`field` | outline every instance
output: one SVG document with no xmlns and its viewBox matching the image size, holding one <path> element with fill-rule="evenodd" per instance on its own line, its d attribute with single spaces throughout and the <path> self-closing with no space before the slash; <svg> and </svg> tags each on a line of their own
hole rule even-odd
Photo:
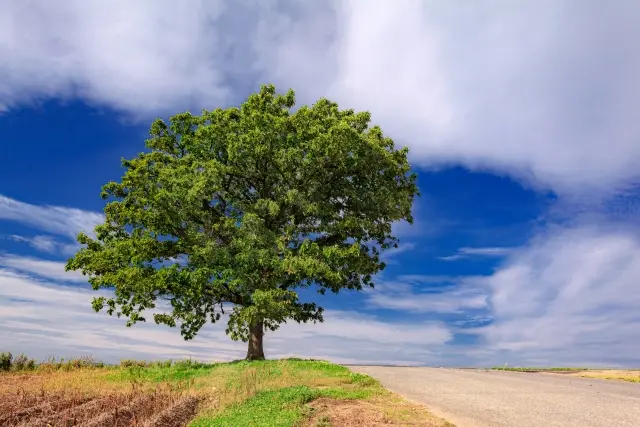
<svg viewBox="0 0 640 427">
<path fill-rule="evenodd" d="M 368 376 L 352 372 L 345 367 L 322 361 L 293 359 L 256 362 L 239 362 L 207 364 L 189 361 L 161 362 L 123 361 L 118 366 L 105 366 L 88 361 L 50 362 L 26 369 L 0 373 L 0 426 L 43 427 L 67 426 L 96 427 L 133 426 L 156 427 L 185 426 L 298 426 L 319 427 L 342 426 L 404 426 L 443 427 L 452 425 L 424 411 L 423 407 L 407 402 L 382 388 L 378 382 Z"/>
<path fill-rule="evenodd" d="M 500 370 L 522 372 L 542 372 L 555 373 L 587 378 L 595 378 L 611 380 L 616 380 L 640 383 L 640 370 L 636 369 L 625 370 L 619 369 L 597 369 L 587 368 L 565 367 L 540 368 L 530 367 L 494 367 L 493 370 Z"/>
</svg>

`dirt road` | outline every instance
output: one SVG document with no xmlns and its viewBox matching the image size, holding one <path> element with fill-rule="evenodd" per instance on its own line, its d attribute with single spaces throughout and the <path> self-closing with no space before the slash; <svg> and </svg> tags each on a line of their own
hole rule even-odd
<svg viewBox="0 0 640 427">
<path fill-rule="evenodd" d="M 565 376 L 558 374 L 505 372 L 434 368 L 350 366 L 352 370 L 367 374 L 379 380 L 388 389 L 414 401 L 424 404 L 434 413 L 462 427 L 640 427 L 640 384 Z"/>
</svg>

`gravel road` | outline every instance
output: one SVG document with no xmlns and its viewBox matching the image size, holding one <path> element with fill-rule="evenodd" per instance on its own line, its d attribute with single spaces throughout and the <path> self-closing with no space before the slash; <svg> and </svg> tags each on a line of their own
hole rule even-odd
<svg viewBox="0 0 640 427">
<path fill-rule="evenodd" d="M 349 366 L 354 371 L 367 374 L 377 379 L 388 389 L 416 402 L 424 404 L 434 413 L 461 427 L 640 427 L 640 384 L 573 377 L 559 374 L 506 372 L 477 370 L 409 367 Z"/>
</svg>

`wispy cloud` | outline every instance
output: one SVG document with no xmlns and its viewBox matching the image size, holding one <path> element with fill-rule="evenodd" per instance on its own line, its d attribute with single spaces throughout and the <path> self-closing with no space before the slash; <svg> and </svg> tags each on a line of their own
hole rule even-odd
<svg viewBox="0 0 640 427">
<path fill-rule="evenodd" d="M 454 277 L 409 275 L 383 281 L 375 290 L 366 292 L 368 308 L 395 310 L 405 315 L 415 313 L 443 314 L 454 332 L 477 337 L 473 345 L 445 346 L 444 352 L 455 356 L 464 364 L 488 366 L 498 363 L 549 365 L 635 366 L 640 347 L 636 338 L 640 323 L 637 307 L 640 303 L 640 289 L 637 285 L 640 274 L 640 234 L 632 229 L 605 223 L 583 223 L 569 226 L 551 226 L 535 235 L 528 244 L 507 253 L 504 260 L 491 275 Z"/>
<path fill-rule="evenodd" d="M 398 262 L 396 258 L 401 254 L 410 251 L 414 250 L 416 248 L 416 244 L 412 242 L 407 242 L 399 244 L 398 248 L 393 248 L 386 251 L 382 254 L 382 260 L 387 264 L 397 264 Z"/>
<path fill-rule="evenodd" d="M 449 314 L 464 314 L 471 310 L 477 310 L 488 309 L 488 293 L 485 287 L 479 286 L 475 277 L 454 277 L 411 275 L 402 275 L 392 279 L 383 280 L 374 290 L 366 292 L 368 307 L 376 309 L 397 310 L 405 312 Z"/>
<path fill-rule="evenodd" d="M 87 277 L 78 272 L 71 271 L 69 272 L 65 271 L 65 262 L 49 261 L 31 257 L 26 257 L 11 255 L 0 255 L 0 267 L 3 267 L 20 272 L 31 274 L 43 278 L 56 281 L 87 283 Z"/>
<path fill-rule="evenodd" d="M 376 289 L 365 291 L 365 312 L 327 310 L 325 324 L 311 325 L 284 324 L 279 331 L 266 335 L 267 351 L 271 357 L 294 355 L 326 358 L 339 362 L 459 365 L 490 365 L 507 361 L 512 364 L 578 364 L 632 366 L 640 349 L 636 337 L 640 322 L 637 310 L 640 300 L 637 279 L 640 275 L 640 236 L 629 230 L 584 225 L 579 227 L 553 228 L 531 240 L 529 244 L 511 253 L 492 275 L 484 276 L 440 276 L 404 275 L 384 280 Z M 190 356 L 202 359 L 228 360 L 242 357 L 245 345 L 231 342 L 224 334 L 222 324 L 207 326 L 195 341 L 184 342 L 177 331 L 149 324 L 125 328 L 124 321 L 91 311 L 90 298 L 109 291 L 94 292 L 79 284 L 85 279 L 80 276 L 67 276 L 61 263 L 4 254 L 0 259 L 0 311 L 3 321 L 0 340 L 13 343 L 17 351 L 25 351 L 41 358 L 53 352 L 64 356 L 90 353 L 107 360 L 114 357 L 174 358 Z M 454 344 L 457 334 L 477 337 L 472 344 Z M 402 315 L 386 321 L 381 310 L 394 310 Z"/>
<path fill-rule="evenodd" d="M 47 232 L 75 240 L 78 233 L 82 231 L 88 233 L 92 233 L 95 226 L 104 221 L 104 216 L 99 213 L 66 207 L 42 205 L 37 205 L 26 203 L 0 195 L 0 220 L 11 220 L 29 226 L 38 230 Z"/>
<path fill-rule="evenodd" d="M 91 308 L 90 301 L 93 296 L 108 295 L 108 291 L 95 292 L 80 286 L 62 286 L 54 281 L 37 279 L 29 272 L 46 273 L 41 264 L 26 260 L 30 265 L 26 267 L 20 262 L 8 262 L 5 256 L 4 262 L 18 268 L 22 273 L 0 268 L 0 311 L 4 325 L 0 330 L 0 341 L 12 343 L 12 350 L 23 351 L 38 357 L 45 357 L 51 353 L 63 356 L 69 356 L 88 353 L 107 361 L 129 357 L 135 357 L 151 359 L 192 357 L 203 360 L 229 360 L 243 358 L 247 344 L 232 342 L 224 333 L 224 323 L 206 326 L 195 340 L 186 342 L 180 337 L 179 331 L 150 323 L 126 328 L 123 320 L 102 313 L 96 314 Z M 265 339 L 266 351 L 269 357 L 297 356 L 326 358 L 341 363 L 388 363 L 421 364 L 434 357 L 432 351 L 453 338 L 448 327 L 440 322 L 421 323 L 398 321 L 383 321 L 372 315 L 348 311 L 326 310 L 323 324 L 285 324 L 276 332 L 267 334 Z M 58 263 L 58 268 L 52 268 L 52 280 L 63 264 Z"/>
<path fill-rule="evenodd" d="M 640 276 L 640 237 L 631 230 L 613 230 L 594 225 L 568 228 L 556 228 L 536 238 L 495 273 L 483 281 L 490 291 L 490 304 L 494 322 L 478 331 L 486 340 L 486 349 L 496 354 L 502 352 L 504 356 L 519 363 L 574 364 L 603 364 L 627 366 L 636 363 L 640 348 L 636 333 L 640 328 L 640 316 L 637 309 L 640 304 L 640 288 L 637 281 Z"/>
<path fill-rule="evenodd" d="M 25 243 L 39 251 L 52 254 L 63 255 L 72 255 L 78 250 L 79 246 L 78 244 L 63 243 L 59 241 L 51 236 L 41 235 L 37 235 L 32 237 L 28 237 L 16 235 L 13 235 L 9 238 L 15 241 Z"/>
<path fill-rule="evenodd" d="M 463 247 L 458 249 L 457 253 L 453 255 L 438 257 L 438 259 L 445 261 L 453 261 L 473 257 L 500 257 L 508 255 L 514 248 L 498 247 L 478 247 L 474 248 L 470 247 Z"/>
</svg>

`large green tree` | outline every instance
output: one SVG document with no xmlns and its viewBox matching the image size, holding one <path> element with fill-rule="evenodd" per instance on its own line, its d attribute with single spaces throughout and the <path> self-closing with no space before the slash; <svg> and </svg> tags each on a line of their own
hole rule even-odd
<svg viewBox="0 0 640 427">
<path fill-rule="evenodd" d="M 93 299 L 93 309 L 128 318 L 127 326 L 144 320 L 144 311 L 153 309 L 155 323 L 180 327 L 183 338 L 192 339 L 207 321 L 217 322 L 227 310 L 227 332 L 233 340 L 248 341 L 247 359 L 264 359 L 263 336 L 265 329 L 275 330 L 290 318 L 297 322 L 323 321 L 322 308 L 312 302 L 301 302 L 296 289 L 314 287 L 319 294 L 374 287 L 373 276 L 384 268 L 381 252 L 398 244 L 392 233 L 392 224 L 402 219 L 412 223 L 411 208 L 417 189 L 407 158 L 407 148 L 397 149 L 377 126 L 370 126 L 370 113 L 339 109 L 337 104 L 323 98 L 310 107 L 304 106 L 293 112 L 294 92 L 278 95 L 270 84 L 248 98 L 239 108 L 218 109 L 196 116 L 186 112 L 171 117 L 169 124 L 157 119 L 151 126 L 146 152 L 123 162 L 125 172 L 120 182 L 110 182 L 102 188 L 102 198 L 110 200 L 105 207 L 105 222 L 95 228 L 95 238 L 81 233 L 77 239 L 83 246 L 67 264 L 67 270 L 82 270 L 95 290 L 106 288 L 115 290 L 112 298 L 98 297 Z"/>
</svg>

